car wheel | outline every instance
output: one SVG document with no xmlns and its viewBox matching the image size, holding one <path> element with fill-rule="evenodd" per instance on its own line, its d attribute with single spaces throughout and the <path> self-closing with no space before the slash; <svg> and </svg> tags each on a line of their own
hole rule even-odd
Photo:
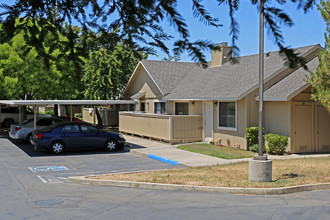
<svg viewBox="0 0 330 220">
<path fill-rule="evenodd" d="M 117 141 L 113 139 L 110 139 L 106 142 L 105 147 L 107 151 L 112 151 L 116 150 L 118 146 L 118 142 Z"/>
<path fill-rule="evenodd" d="M 3 126 L 7 128 L 10 128 L 11 124 L 15 123 L 14 122 L 13 120 L 9 119 L 5 119 L 3 123 Z"/>
<path fill-rule="evenodd" d="M 57 141 L 56 141 L 52 143 L 50 149 L 51 152 L 55 154 L 59 154 L 63 152 L 64 148 L 64 146 L 63 142 Z"/>
<path fill-rule="evenodd" d="M 26 138 L 25 141 L 27 143 L 31 143 L 32 145 L 31 139 L 32 141 L 32 133 L 29 133 Z"/>
</svg>

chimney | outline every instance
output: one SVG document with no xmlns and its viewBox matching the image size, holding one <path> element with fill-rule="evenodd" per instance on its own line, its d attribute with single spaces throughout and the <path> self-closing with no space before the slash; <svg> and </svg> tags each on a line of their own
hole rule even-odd
<svg viewBox="0 0 330 220">
<path fill-rule="evenodd" d="M 222 66 L 222 65 L 230 60 L 232 56 L 232 48 L 230 45 L 229 47 L 227 42 L 223 42 L 215 46 L 219 48 L 219 50 L 212 50 L 211 68 L 212 67 Z"/>
</svg>

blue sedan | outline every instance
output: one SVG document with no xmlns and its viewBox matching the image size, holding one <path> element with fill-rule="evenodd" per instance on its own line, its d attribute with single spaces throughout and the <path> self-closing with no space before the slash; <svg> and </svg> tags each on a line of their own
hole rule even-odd
<svg viewBox="0 0 330 220">
<path fill-rule="evenodd" d="M 103 148 L 108 151 L 112 151 L 120 149 L 123 149 L 125 142 L 123 135 L 117 133 L 104 131 L 99 128 L 84 122 L 61 122 L 40 130 L 33 131 L 33 137 L 31 142 L 34 146 L 34 150 L 46 149 L 53 153 L 57 154 L 62 153 L 66 149 L 91 148 Z"/>
</svg>

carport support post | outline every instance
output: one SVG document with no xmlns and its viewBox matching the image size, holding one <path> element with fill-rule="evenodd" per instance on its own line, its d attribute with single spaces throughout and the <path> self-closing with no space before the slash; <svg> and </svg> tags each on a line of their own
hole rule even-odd
<svg viewBox="0 0 330 220">
<path fill-rule="evenodd" d="M 73 112 L 72 107 L 72 103 L 70 106 L 70 121 L 72 121 L 73 115 L 72 117 Z"/>
<path fill-rule="evenodd" d="M 37 114 L 36 112 L 37 110 L 37 105 L 35 105 L 33 106 L 34 114 L 34 131 L 36 128 L 36 124 L 37 116 L 36 118 Z"/>
<path fill-rule="evenodd" d="M 19 105 L 19 124 L 21 124 L 22 120 L 22 107 L 23 106 Z"/>
<path fill-rule="evenodd" d="M 2 122 L 1 118 L 2 106 L 0 102 L 0 129 L 1 127 Z"/>
<path fill-rule="evenodd" d="M 94 104 L 93 111 L 93 124 L 96 125 L 96 107 Z"/>
<path fill-rule="evenodd" d="M 272 181 L 272 160 L 267 160 L 267 156 L 263 156 L 263 100 L 264 66 L 264 0 L 259 0 L 260 5 L 259 10 L 260 8 L 259 27 L 259 141 L 258 156 L 254 156 L 254 158 L 249 161 L 249 181 L 268 182 Z"/>
</svg>

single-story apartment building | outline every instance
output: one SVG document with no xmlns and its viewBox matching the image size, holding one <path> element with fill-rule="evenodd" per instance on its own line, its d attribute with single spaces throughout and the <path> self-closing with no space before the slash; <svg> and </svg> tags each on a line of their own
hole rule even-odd
<svg viewBox="0 0 330 220">
<path fill-rule="evenodd" d="M 143 60 L 137 65 L 122 95 L 126 99 L 134 100 L 136 104 L 135 112 L 121 112 L 119 118 L 119 131 L 174 142 L 208 141 L 222 139 L 222 143 L 232 145 L 239 143 L 242 149 L 248 149 L 245 138 L 245 131 L 247 127 L 258 126 L 258 88 L 259 78 L 258 55 L 252 55 L 239 57 L 239 64 L 230 63 L 232 48 L 225 43 L 221 43 L 219 51 L 212 51 L 212 58 L 208 68 L 202 68 L 194 63 L 186 62 L 159 61 Z M 273 133 L 290 137 L 288 151 L 292 153 L 330 152 L 330 118 L 328 110 L 311 99 L 311 86 L 305 81 L 310 71 L 315 71 L 318 65 L 317 52 L 323 48 L 319 45 L 312 45 L 293 49 L 306 59 L 309 72 L 300 67 L 291 70 L 277 51 L 265 53 L 264 74 L 264 128 L 266 133 Z"/>
</svg>

